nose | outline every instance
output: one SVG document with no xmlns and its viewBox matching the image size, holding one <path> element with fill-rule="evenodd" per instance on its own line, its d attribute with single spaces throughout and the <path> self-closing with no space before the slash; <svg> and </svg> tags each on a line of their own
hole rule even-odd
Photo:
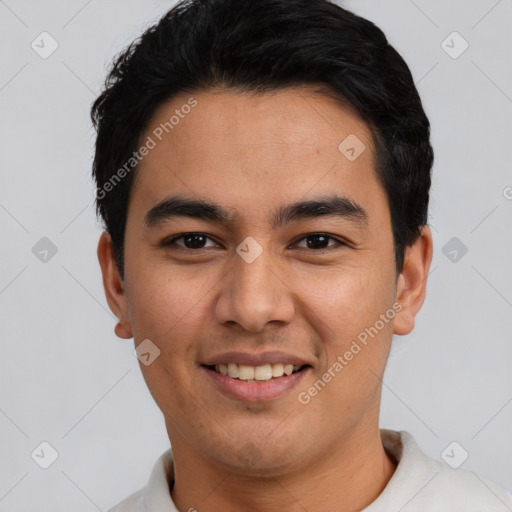
<svg viewBox="0 0 512 512">
<path fill-rule="evenodd" d="M 250 263 L 236 253 L 234 257 L 234 261 L 230 270 L 221 282 L 220 292 L 215 305 L 215 315 L 218 322 L 223 324 L 236 323 L 246 331 L 259 332 L 264 329 L 266 325 L 272 322 L 286 324 L 291 321 L 295 312 L 293 300 L 292 283 L 287 283 L 278 270 L 275 259 L 269 250 L 264 249 L 261 255 Z"/>
</svg>

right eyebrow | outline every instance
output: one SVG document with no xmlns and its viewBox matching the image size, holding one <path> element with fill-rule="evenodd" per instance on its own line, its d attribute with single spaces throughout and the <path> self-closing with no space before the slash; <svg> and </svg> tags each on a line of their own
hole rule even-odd
<svg viewBox="0 0 512 512">
<path fill-rule="evenodd" d="M 166 198 L 150 209 L 145 216 L 145 224 L 149 227 L 153 227 L 162 223 L 175 217 L 187 217 L 196 219 L 205 220 L 221 223 L 228 224 L 232 222 L 232 215 L 226 210 L 219 205 L 201 200 L 189 199 L 178 195 L 174 195 Z"/>
</svg>

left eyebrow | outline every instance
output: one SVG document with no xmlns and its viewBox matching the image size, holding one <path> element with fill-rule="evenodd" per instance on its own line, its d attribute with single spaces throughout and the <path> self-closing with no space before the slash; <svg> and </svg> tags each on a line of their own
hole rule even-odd
<svg viewBox="0 0 512 512">
<path fill-rule="evenodd" d="M 335 195 L 320 197 L 313 200 L 297 202 L 282 206 L 270 215 L 270 223 L 273 229 L 277 228 L 289 223 L 302 220 L 327 216 L 344 218 L 360 224 L 368 224 L 368 215 L 363 207 L 347 197 Z M 149 227 L 154 227 L 175 217 L 187 217 L 201 220 L 205 220 L 223 224 L 233 224 L 236 219 L 235 215 L 218 204 L 201 200 L 191 199 L 178 195 L 174 195 L 166 198 L 150 209 L 145 216 L 145 224 Z"/>
<path fill-rule="evenodd" d="M 276 228 L 288 223 L 305 219 L 316 218 L 324 216 L 337 217 L 345 218 L 360 224 L 367 224 L 368 220 L 368 215 L 363 207 L 346 197 L 335 195 L 318 198 L 313 200 L 293 203 L 280 208 L 272 216 L 272 227 Z"/>
</svg>

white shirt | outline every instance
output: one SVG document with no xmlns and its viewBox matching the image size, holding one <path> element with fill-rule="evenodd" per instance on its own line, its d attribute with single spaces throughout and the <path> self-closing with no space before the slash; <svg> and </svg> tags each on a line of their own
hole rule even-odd
<svg viewBox="0 0 512 512">
<path fill-rule="evenodd" d="M 474 472 L 461 469 L 453 469 L 445 463 L 429 458 L 421 451 L 412 437 L 407 431 L 380 430 L 385 451 L 398 462 L 395 472 L 380 496 L 361 512 L 512 512 L 512 494 L 492 482 L 478 476 Z M 172 500 L 169 489 L 169 482 L 173 482 L 174 474 L 172 452 L 170 448 L 155 463 L 147 486 L 133 494 L 108 512 L 179 512 Z"/>
</svg>

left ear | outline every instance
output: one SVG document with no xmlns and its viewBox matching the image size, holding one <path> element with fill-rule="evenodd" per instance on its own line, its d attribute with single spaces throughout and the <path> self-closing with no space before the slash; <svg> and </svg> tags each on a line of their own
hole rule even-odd
<svg viewBox="0 0 512 512">
<path fill-rule="evenodd" d="M 397 282 L 397 292 L 396 301 L 402 306 L 395 318 L 394 325 L 394 334 L 403 335 L 410 333 L 414 327 L 416 314 L 418 313 L 424 301 L 426 293 L 427 278 L 432 259 L 433 249 L 433 242 L 431 232 L 429 226 L 423 226 L 420 235 L 413 245 L 406 248 L 403 267 Z"/>
</svg>

